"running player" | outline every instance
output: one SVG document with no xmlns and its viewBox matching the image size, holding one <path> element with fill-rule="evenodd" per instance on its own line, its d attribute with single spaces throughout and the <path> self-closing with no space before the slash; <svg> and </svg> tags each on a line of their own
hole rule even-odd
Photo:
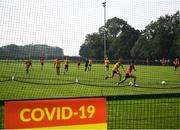
<svg viewBox="0 0 180 130">
<path fill-rule="evenodd" d="M 32 67 L 32 59 L 27 59 L 29 60 L 25 61 L 26 67 L 26 73 L 30 73 L 29 72 L 30 67 Z"/>
<path fill-rule="evenodd" d="M 124 79 L 118 83 L 118 85 L 122 83 L 128 79 L 129 78 L 133 78 L 134 80 L 133 84 L 134 86 L 138 86 L 136 83 L 136 76 L 132 74 L 132 70 L 136 71 L 134 64 L 134 60 L 133 62 L 132 60 L 126 71 Z"/>
<path fill-rule="evenodd" d="M 180 62 L 178 58 L 175 58 L 175 60 L 173 62 L 175 68 L 174 72 L 175 71 L 177 75 L 178 73 L 178 67 L 180 66 Z"/>
<path fill-rule="evenodd" d="M 78 61 L 77 59 L 77 66 L 78 70 L 79 70 L 81 62 L 80 58 Z"/>
<path fill-rule="evenodd" d="M 121 74 L 119 70 L 120 65 L 124 71 L 124 68 L 122 64 L 122 60 L 120 58 L 117 63 L 113 66 L 112 70 L 112 74 L 110 76 L 106 76 L 105 79 L 112 78 L 113 78 L 116 73 L 119 77 L 119 82 L 121 79 Z"/>
<path fill-rule="evenodd" d="M 69 59 L 68 61 L 67 57 L 64 61 L 64 74 L 68 72 Z"/>
<path fill-rule="evenodd" d="M 56 60 L 55 58 L 54 64 L 54 68 L 56 68 L 56 72 L 58 76 L 60 73 L 60 66 L 61 62 L 59 58 L 57 58 Z"/>
<path fill-rule="evenodd" d="M 92 59 L 90 57 L 88 65 L 88 70 L 91 71 L 92 63 Z"/>
<path fill-rule="evenodd" d="M 45 62 L 43 57 L 40 58 L 41 70 L 43 70 L 44 62 Z"/>
<path fill-rule="evenodd" d="M 105 69 L 105 71 L 109 71 L 109 66 L 110 62 L 107 56 L 104 61 Z"/>
</svg>

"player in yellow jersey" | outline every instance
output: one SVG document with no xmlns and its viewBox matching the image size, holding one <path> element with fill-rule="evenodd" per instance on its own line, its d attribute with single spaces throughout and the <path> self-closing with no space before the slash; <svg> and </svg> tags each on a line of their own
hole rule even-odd
<svg viewBox="0 0 180 130">
<path fill-rule="evenodd" d="M 132 60 L 126 71 L 124 79 L 118 83 L 118 85 L 122 83 L 128 79 L 129 78 L 133 78 L 134 80 L 133 84 L 134 86 L 138 86 L 136 83 L 136 76 L 132 74 L 132 70 L 136 71 L 134 64 L 134 60 L 133 62 Z"/>
<path fill-rule="evenodd" d="M 56 68 L 56 72 L 58 76 L 60 73 L 60 66 L 61 62 L 59 58 L 58 58 L 54 60 L 54 68 Z"/>
<path fill-rule="evenodd" d="M 66 58 L 64 61 L 64 74 L 68 72 L 69 66 L 68 68 L 69 62 L 70 61 Z"/>
<path fill-rule="evenodd" d="M 105 69 L 105 71 L 109 71 L 109 66 L 110 62 L 107 56 L 104 61 Z"/>
<path fill-rule="evenodd" d="M 119 80 L 121 80 L 121 74 L 119 70 L 120 65 L 124 71 L 124 68 L 122 64 L 122 60 L 120 58 L 117 63 L 113 66 L 112 70 L 112 74 L 110 76 L 106 76 L 105 79 L 112 78 L 113 78 L 115 74 L 119 75 Z"/>
</svg>

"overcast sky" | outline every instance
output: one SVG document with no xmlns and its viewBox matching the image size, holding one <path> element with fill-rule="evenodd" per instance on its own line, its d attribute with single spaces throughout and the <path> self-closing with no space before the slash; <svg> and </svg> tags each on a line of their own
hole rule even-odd
<svg viewBox="0 0 180 130">
<path fill-rule="evenodd" d="M 30 44 L 45 44 L 53 46 L 57 46 L 63 48 L 65 55 L 78 55 L 79 51 L 80 45 L 84 43 L 85 37 L 86 35 L 94 32 L 98 32 L 98 28 L 104 24 L 104 9 L 102 5 L 103 0 L 0 0 L 0 46 L 11 44 L 23 45 Z M 152 20 L 155 21 L 159 16 L 167 14 L 173 15 L 177 10 L 180 10 L 180 0 L 104 0 L 107 2 L 106 11 L 106 18 L 109 19 L 115 17 L 121 18 L 128 22 L 131 26 L 137 29 L 143 30 Z"/>
</svg>

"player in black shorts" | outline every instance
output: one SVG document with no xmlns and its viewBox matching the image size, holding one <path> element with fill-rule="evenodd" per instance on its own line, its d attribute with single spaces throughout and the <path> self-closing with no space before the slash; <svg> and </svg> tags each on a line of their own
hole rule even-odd
<svg viewBox="0 0 180 130">
<path fill-rule="evenodd" d="M 85 71 L 87 71 L 89 63 L 89 62 L 86 58 L 85 65 Z"/>
<path fill-rule="evenodd" d="M 136 83 L 136 76 L 132 74 L 132 70 L 136 71 L 135 67 L 134 66 L 134 61 L 131 61 L 131 63 L 128 67 L 126 71 L 126 73 L 124 79 L 119 82 L 118 85 L 122 83 L 128 79 L 129 78 L 133 78 L 134 80 L 133 86 L 134 84 L 134 86 L 138 86 Z"/>
</svg>

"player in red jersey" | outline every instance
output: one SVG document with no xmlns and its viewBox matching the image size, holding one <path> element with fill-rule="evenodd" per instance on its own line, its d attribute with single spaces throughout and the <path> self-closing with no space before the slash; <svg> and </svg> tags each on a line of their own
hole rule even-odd
<svg viewBox="0 0 180 130">
<path fill-rule="evenodd" d="M 77 59 L 77 66 L 78 70 L 79 70 L 81 62 L 80 58 L 78 61 Z"/>
<path fill-rule="evenodd" d="M 26 73 L 30 73 L 29 72 L 30 67 L 32 67 L 32 59 L 29 58 L 26 62 L 25 60 L 26 69 Z"/>
<path fill-rule="evenodd" d="M 160 60 L 160 61 L 163 66 L 167 65 L 167 60 L 164 58 Z"/>
<path fill-rule="evenodd" d="M 132 74 L 132 70 L 136 71 L 134 64 L 134 60 L 133 62 L 132 60 L 126 71 L 125 76 L 123 79 L 124 80 L 121 80 L 118 84 L 118 85 L 122 83 L 128 79 L 129 78 L 133 78 L 134 80 L 133 84 L 134 86 L 138 86 L 136 83 L 136 76 Z"/>
<path fill-rule="evenodd" d="M 44 63 L 45 61 L 43 57 L 40 58 L 41 70 L 43 70 Z"/>
<path fill-rule="evenodd" d="M 180 62 L 178 58 L 175 58 L 175 60 L 173 62 L 175 68 L 174 72 L 175 71 L 177 75 L 178 73 L 178 67 L 180 66 Z"/>
</svg>

